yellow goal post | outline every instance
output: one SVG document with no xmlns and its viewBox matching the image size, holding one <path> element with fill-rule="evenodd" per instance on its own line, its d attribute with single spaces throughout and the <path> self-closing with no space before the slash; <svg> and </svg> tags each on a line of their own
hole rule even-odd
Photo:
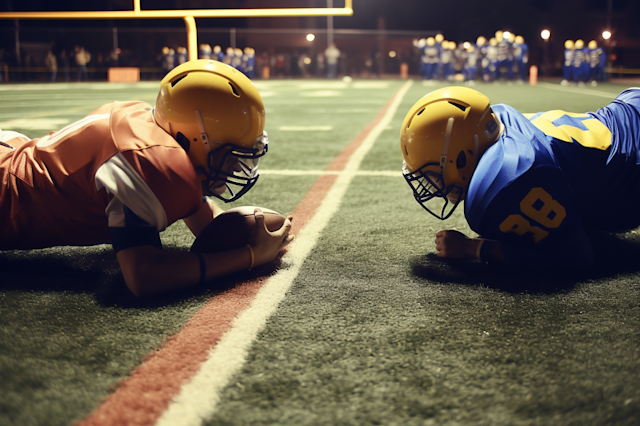
<svg viewBox="0 0 640 426">
<path fill-rule="evenodd" d="M 140 0 L 134 0 L 134 10 L 118 11 L 60 11 L 38 12 L 0 12 L 0 19 L 45 19 L 49 20 L 68 19 L 88 20 L 93 19 L 161 19 L 182 18 L 186 25 L 188 41 L 188 60 L 196 60 L 198 55 L 197 34 L 195 18 L 280 17 L 313 16 L 349 16 L 353 15 L 352 0 L 345 0 L 345 6 L 341 8 L 330 7 L 324 8 L 268 8 L 246 9 L 194 9 L 172 10 L 140 10 Z"/>
</svg>

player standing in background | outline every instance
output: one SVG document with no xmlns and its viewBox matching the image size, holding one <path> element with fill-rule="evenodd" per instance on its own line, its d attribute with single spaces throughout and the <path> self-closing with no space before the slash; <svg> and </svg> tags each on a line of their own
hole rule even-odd
<svg viewBox="0 0 640 426">
<path fill-rule="evenodd" d="M 438 69 L 440 65 L 440 49 L 436 46 L 436 42 L 434 37 L 428 37 L 426 40 L 426 45 L 424 48 L 423 63 L 424 71 L 423 78 L 428 81 L 432 81 L 437 79 L 437 75 Z"/>
<path fill-rule="evenodd" d="M 212 59 L 222 62 L 223 62 L 224 57 L 224 53 L 223 53 L 221 48 L 219 45 L 215 45 L 213 48 L 212 53 Z"/>
<path fill-rule="evenodd" d="M 587 55 L 587 59 L 589 66 L 588 80 L 589 80 L 592 86 L 596 86 L 599 78 L 599 68 L 601 60 L 602 52 L 602 48 L 598 47 L 596 40 L 591 40 L 588 45 Z"/>
<path fill-rule="evenodd" d="M 563 80 L 561 81 L 561 85 L 568 86 L 570 81 L 573 79 L 573 64 L 574 46 L 574 42 L 571 40 L 566 40 L 564 46 L 565 47 L 564 51 L 563 74 Z"/>
<path fill-rule="evenodd" d="M 640 126 L 640 88 L 626 90 L 607 106 L 593 113 L 576 114 L 558 110 L 539 113 L 528 118 L 510 106 L 502 104 L 491 106 L 487 97 L 471 88 L 449 87 L 432 92 L 418 101 L 407 114 L 401 129 L 400 144 L 404 159 L 403 174 L 413 191 L 415 199 L 429 212 L 440 219 L 447 219 L 463 200 L 466 222 L 481 237 L 472 239 L 455 230 L 444 230 L 436 233 L 436 248 L 439 258 L 475 258 L 489 262 L 498 262 L 537 268 L 563 268 L 579 271 L 590 267 L 593 260 L 592 248 L 585 229 L 619 232 L 640 226 Z M 597 199 L 594 194 L 606 194 L 605 199 Z"/>
<path fill-rule="evenodd" d="M 199 49 L 199 59 L 211 59 L 212 50 L 210 45 L 208 44 L 200 44 Z"/>
<path fill-rule="evenodd" d="M 464 66 L 464 74 L 465 82 L 469 85 L 475 85 L 475 81 L 477 77 L 478 73 L 479 49 L 472 43 L 468 43 L 468 47 L 466 49 L 466 58 Z"/>
<path fill-rule="evenodd" d="M 509 38 L 512 35 L 508 32 L 498 31 L 495 34 L 497 42 L 497 79 L 505 79 L 508 81 L 513 81 L 514 75 L 513 70 L 514 60 L 512 44 Z"/>
<path fill-rule="evenodd" d="M 584 46 L 584 41 L 580 39 L 576 40 L 574 45 L 572 65 L 573 80 L 576 84 L 580 86 L 584 86 L 587 78 L 588 77 L 585 72 L 585 66 L 588 66 L 587 57 Z"/>
<path fill-rule="evenodd" d="M 448 81 L 448 80 L 452 73 L 452 69 L 453 51 L 450 47 L 450 42 L 444 39 L 441 43 L 440 66 L 440 71 L 439 73 L 443 81 Z"/>
<path fill-rule="evenodd" d="M 163 77 L 167 75 L 175 66 L 175 51 L 166 46 L 162 48 L 161 64 L 163 71 Z"/>
<path fill-rule="evenodd" d="M 83 119 L 36 140 L 12 131 L 0 131 L 0 215 L 3 225 L 0 229 L 0 250 L 29 249 L 66 245 L 112 244 L 127 285 L 132 292 L 139 296 L 184 288 L 271 261 L 292 238 L 288 234 L 291 224 L 287 220 L 281 229 L 272 233 L 259 224 L 265 219 L 258 211 L 250 245 L 237 249 L 208 254 L 162 249 L 159 233 L 181 218 L 196 236 L 223 210 L 205 196 L 212 196 L 228 202 L 236 200 L 253 187 L 258 178 L 258 162 L 268 149 L 264 106 L 258 91 L 244 75 L 226 65 L 210 60 L 190 61 L 176 68 L 163 79 L 154 109 L 144 102 L 116 102 L 102 106 Z"/>
<path fill-rule="evenodd" d="M 489 41 L 486 51 L 486 55 L 483 61 L 483 77 L 484 81 L 496 81 L 498 77 L 498 61 L 497 57 L 498 53 L 497 46 L 498 42 L 496 38 L 492 37 Z"/>
<path fill-rule="evenodd" d="M 187 62 L 187 50 L 184 46 L 180 46 L 177 48 L 176 55 L 176 59 L 177 65 L 181 65 L 186 62 Z"/>
<path fill-rule="evenodd" d="M 249 79 L 253 79 L 255 76 L 255 50 L 249 46 L 244 49 L 243 62 L 243 66 L 245 74 Z"/>
<path fill-rule="evenodd" d="M 480 69 L 480 78 L 484 80 L 485 70 L 488 65 L 488 61 L 485 60 L 487 53 L 487 39 L 483 36 L 479 36 L 476 41 L 476 45 L 478 54 L 478 62 Z"/>
<path fill-rule="evenodd" d="M 513 50 L 516 64 L 518 71 L 519 82 L 523 82 L 526 80 L 528 64 L 528 46 L 521 35 L 515 37 L 513 46 Z"/>
</svg>

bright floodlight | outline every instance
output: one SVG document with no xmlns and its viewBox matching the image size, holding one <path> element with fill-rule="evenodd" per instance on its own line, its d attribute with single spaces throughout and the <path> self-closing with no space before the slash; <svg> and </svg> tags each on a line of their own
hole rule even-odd
<svg viewBox="0 0 640 426">
<path fill-rule="evenodd" d="M 550 37 L 550 31 L 546 29 L 541 31 L 541 38 L 544 40 L 548 40 Z"/>
<path fill-rule="evenodd" d="M 389 53 L 389 57 L 393 58 L 396 57 L 396 52 L 394 51 L 390 51 Z"/>
<path fill-rule="evenodd" d="M 603 39 L 607 40 L 611 38 L 611 32 L 607 30 L 604 30 L 602 34 Z"/>
<path fill-rule="evenodd" d="M 306 37 L 307 40 L 309 41 L 313 41 L 315 39 L 315 35 L 313 34 L 308 34 Z"/>
</svg>

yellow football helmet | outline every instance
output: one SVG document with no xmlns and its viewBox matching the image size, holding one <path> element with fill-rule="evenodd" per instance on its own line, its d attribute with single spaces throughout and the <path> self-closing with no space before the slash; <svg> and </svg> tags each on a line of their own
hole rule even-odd
<svg viewBox="0 0 640 426">
<path fill-rule="evenodd" d="M 440 219 L 447 219 L 465 197 L 473 173 L 481 156 L 498 138 L 500 126 L 491 108 L 488 98 L 479 92 L 465 87 L 447 87 L 431 92 L 416 102 L 406 115 L 400 132 L 400 144 L 403 157 L 403 175 L 413 191 L 415 199 L 429 212 Z"/>
<path fill-rule="evenodd" d="M 259 160 L 268 150 L 268 139 L 265 130 L 265 110 L 261 96 L 251 81 L 244 74 L 225 64 L 211 60 L 188 61 L 175 68 L 163 78 L 154 110 L 154 116 L 157 124 L 173 137 L 186 151 L 198 175 L 202 180 L 203 194 L 213 196 L 228 202 L 238 199 L 256 183 L 259 175 L 257 171 Z"/>
</svg>

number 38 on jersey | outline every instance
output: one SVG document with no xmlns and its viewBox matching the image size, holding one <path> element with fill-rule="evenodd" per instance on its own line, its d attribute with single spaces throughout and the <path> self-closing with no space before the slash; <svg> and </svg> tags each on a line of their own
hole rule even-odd
<svg viewBox="0 0 640 426">
<path fill-rule="evenodd" d="M 534 243 L 538 243 L 548 236 L 549 232 L 548 230 L 558 228 L 566 216 L 566 209 L 558 202 L 552 198 L 550 194 L 540 187 L 533 187 L 520 203 L 520 214 L 511 214 L 498 226 L 503 233 L 514 233 L 521 236 L 528 234 L 533 236 Z M 540 226 L 533 225 L 532 221 L 537 222 Z"/>
</svg>

